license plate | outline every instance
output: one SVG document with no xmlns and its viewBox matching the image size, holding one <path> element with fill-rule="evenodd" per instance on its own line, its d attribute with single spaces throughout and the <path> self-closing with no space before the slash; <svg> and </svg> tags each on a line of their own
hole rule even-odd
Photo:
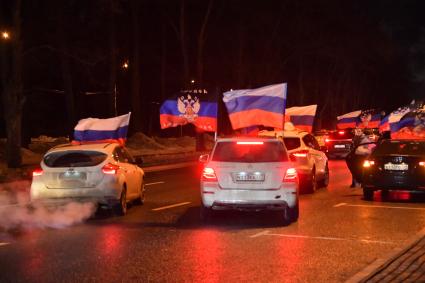
<svg viewBox="0 0 425 283">
<path fill-rule="evenodd" d="M 345 148 L 345 145 L 341 145 L 337 144 L 338 145 L 334 145 L 334 148 Z"/>
<path fill-rule="evenodd" d="M 236 174 L 235 179 L 238 182 L 260 182 L 265 180 L 265 176 L 264 173 L 256 172 L 251 173 L 251 172 L 241 172 Z"/>
<path fill-rule="evenodd" d="M 384 169 L 387 170 L 392 170 L 403 171 L 408 170 L 408 164 L 400 164 L 386 163 L 388 164 L 384 164 Z"/>
<path fill-rule="evenodd" d="M 69 180 L 86 180 L 86 174 L 85 172 L 71 171 L 67 171 L 65 172 L 60 174 L 60 179 Z"/>
</svg>

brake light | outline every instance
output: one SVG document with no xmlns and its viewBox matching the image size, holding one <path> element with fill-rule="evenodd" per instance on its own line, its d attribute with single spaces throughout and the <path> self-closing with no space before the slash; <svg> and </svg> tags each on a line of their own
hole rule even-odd
<svg viewBox="0 0 425 283">
<path fill-rule="evenodd" d="M 43 175 L 43 169 L 39 168 L 35 169 L 32 173 L 32 176 L 35 177 Z"/>
<path fill-rule="evenodd" d="M 365 160 L 363 164 L 363 165 L 364 168 L 368 168 L 374 165 L 375 165 L 375 161 L 371 160 Z"/>
<path fill-rule="evenodd" d="M 263 145 L 264 143 L 265 142 L 257 141 L 241 141 L 236 143 L 239 145 Z"/>
<path fill-rule="evenodd" d="M 344 135 L 345 133 L 345 131 L 338 131 L 339 136 L 340 135 Z"/>
<path fill-rule="evenodd" d="M 296 182 L 297 180 L 297 172 L 295 168 L 288 168 L 286 171 L 285 176 L 283 180 L 283 182 Z"/>
<path fill-rule="evenodd" d="M 425 167 L 425 161 L 421 161 L 420 163 L 419 161 L 419 166 Z"/>
<path fill-rule="evenodd" d="M 202 180 L 207 181 L 217 181 L 217 178 L 214 169 L 209 167 L 205 167 L 202 174 Z"/>
<path fill-rule="evenodd" d="M 328 139 L 327 137 L 325 140 L 325 143 L 329 143 L 330 141 L 329 137 Z"/>
<path fill-rule="evenodd" d="M 294 152 L 291 154 L 295 157 L 303 157 L 303 158 L 307 157 L 307 155 L 309 151 L 307 150 L 302 150 Z"/>
<path fill-rule="evenodd" d="M 107 175 L 113 175 L 117 174 L 118 171 L 120 167 L 119 166 L 114 164 L 109 163 L 105 165 L 102 168 L 102 172 Z"/>
</svg>

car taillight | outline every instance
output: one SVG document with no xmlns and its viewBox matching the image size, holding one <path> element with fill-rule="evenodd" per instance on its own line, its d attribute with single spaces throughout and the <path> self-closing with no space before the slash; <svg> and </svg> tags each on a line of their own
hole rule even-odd
<svg viewBox="0 0 425 283">
<path fill-rule="evenodd" d="M 43 175 L 43 169 L 39 168 L 35 169 L 32 173 L 33 178 L 34 177 Z"/>
<path fill-rule="evenodd" d="M 238 144 L 236 145 L 262 145 L 265 143 L 261 141 L 240 141 L 236 143 Z"/>
<path fill-rule="evenodd" d="M 365 160 L 363 164 L 363 165 L 364 168 L 368 168 L 374 165 L 375 165 L 375 161 L 371 160 Z"/>
<path fill-rule="evenodd" d="M 105 174 L 109 175 L 113 175 L 117 174 L 118 170 L 119 170 L 119 166 L 114 164 L 109 163 L 105 165 L 102 168 L 102 172 Z"/>
<path fill-rule="evenodd" d="M 291 154 L 295 157 L 307 157 L 307 155 L 309 151 L 307 150 L 302 150 L 294 152 Z"/>
<path fill-rule="evenodd" d="M 288 168 L 286 171 L 285 176 L 283 180 L 283 182 L 296 182 L 297 180 L 297 172 L 295 168 Z"/>
<path fill-rule="evenodd" d="M 331 140 L 329 138 L 325 138 L 325 143 L 329 143 Z"/>
<path fill-rule="evenodd" d="M 419 161 L 419 166 L 425 167 L 425 161 L 421 161 L 420 163 Z"/>
<path fill-rule="evenodd" d="M 344 135 L 345 133 L 345 131 L 338 131 L 339 136 L 340 135 Z"/>
<path fill-rule="evenodd" d="M 217 181 L 217 178 L 214 169 L 209 167 L 206 167 L 203 169 L 202 178 L 205 181 Z"/>
</svg>

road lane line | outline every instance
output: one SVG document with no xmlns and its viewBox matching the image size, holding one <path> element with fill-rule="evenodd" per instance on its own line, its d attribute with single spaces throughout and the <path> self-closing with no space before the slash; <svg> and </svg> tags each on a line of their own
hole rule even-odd
<svg viewBox="0 0 425 283">
<path fill-rule="evenodd" d="M 179 203 L 171 205 L 166 206 L 153 209 L 151 210 L 154 211 L 158 211 L 167 209 L 177 207 L 186 205 L 192 203 L 190 202 L 181 202 L 183 203 Z"/>
<path fill-rule="evenodd" d="M 291 238 L 312 239 L 322 240 L 339 241 L 357 241 L 367 243 L 388 244 L 394 244 L 394 242 L 388 241 L 383 241 L 364 239 L 360 239 L 340 238 L 336 237 L 318 236 L 297 235 L 291 234 L 285 234 L 269 233 L 269 231 L 265 231 L 249 236 L 252 238 L 263 236 L 273 236 Z"/>
<path fill-rule="evenodd" d="M 11 243 L 1 242 L 0 241 L 0 246 L 10 245 L 9 244 Z"/>
<path fill-rule="evenodd" d="M 250 238 L 255 238 L 261 236 L 267 235 L 269 234 L 269 230 L 265 230 L 267 231 L 260 232 L 254 235 L 250 236 Z"/>
<path fill-rule="evenodd" d="M 155 185 L 162 184 L 166 183 L 164 181 L 160 181 L 158 182 L 146 183 L 145 186 L 150 186 Z"/>
<path fill-rule="evenodd" d="M 347 203 L 341 203 L 334 205 L 334 207 L 339 207 L 347 205 Z"/>
<path fill-rule="evenodd" d="M 346 206 L 353 207 L 361 207 L 378 208 L 394 209 L 398 209 L 415 210 L 425 210 L 425 208 L 413 207 L 409 207 L 391 206 L 373 205 L 358 205 L 343 203 L 333 206 L 336 207 Z"/>
</svg>

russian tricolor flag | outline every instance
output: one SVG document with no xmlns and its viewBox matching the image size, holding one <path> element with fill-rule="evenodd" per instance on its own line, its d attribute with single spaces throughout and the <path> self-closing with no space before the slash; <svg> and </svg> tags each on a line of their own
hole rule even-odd
<svg viewBox="0 0 425 283">
<path fill-rule="evenodd" d="M 309 106 L 295 107 L 291 107 L 286 109 L 286 111 L 285 115 L 286 121 L 290 121 L 294 126 L 295 127 L 301 130 L 312 132 L 312 129 L 316 112 L 317 108 L 317 105 L 307 105 Z"/>
<path fill-rule="evenodd" d="M 356 111 L 354 111 L 337 117 L 337 127 L 338 129 L 355 128 L 357 124 L 358 118 L 362 111 L 360 110 Z"/>
<path fill-rule="evenodd" d="M 425 109 L 423 110 L 414 110 L 407 113 L 396 123 L 394 123 L 391 129 L 391 138 L 396 139 L 425 139 Z"/>
<path fill-rule="evenodd" d="M 124 115 L 111 118 L 104 119 L 94 118 L 88 118 L 80 120 L 74 129 L 74 137 L 75 141 L 80 142 L 106 142 L 117 141 L 121 143 L 125 142 L 127 135 L 130 118 L 130 113 Z"/>
<path fill-rule="evenodd" d="M 287 90 L 287 83 L 282 83 L 254 89 L 235 90 L 226 92 L 224 94 L 223 100 L 226 106 L 233 129 L 238 129 L 245 128 L 257 125 L 262 125 L 266 127 L 282 128 L 286 104 Z"/>
</svg>

